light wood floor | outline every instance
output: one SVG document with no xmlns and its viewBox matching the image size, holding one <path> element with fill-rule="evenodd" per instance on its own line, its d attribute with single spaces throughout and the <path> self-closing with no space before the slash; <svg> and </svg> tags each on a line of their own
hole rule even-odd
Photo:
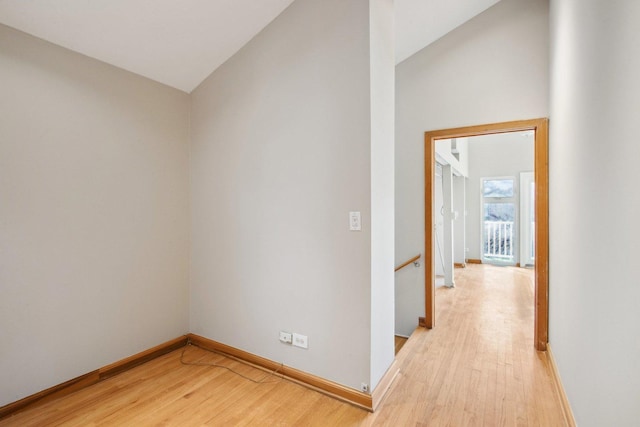
<svg viewBox="0 0 640 427">
<path fill-rule="evenodd" d="M 436 297 L 436 328 L 432 330 L 418 329 L 397 355 L 400 372 L 380 408 L 373 414 L 273 376 L 264 378 L 264 372 L 194 347 L 187 347 L 184 360 L 224 364 L 253 379 L 264 379 L 264 383 L 256 384 L 223 369 L 206 366 L 187 366 L 180 363 L 181 351 L 176 351 L 83 390 L 0 421 L 0 426 L 174 425 L 179 426 L 201 425 L 322 426 L 561 426 L 565 424 L 550 374 L 550 367 L 545 354 L 536 352 L 533 347 L 533 272 L 529 270 L 481 265 L 470 265 L 464 269 L 456 269 L 456 289 L 439 288 Z"/>
<path fill-rule="evenodd" d="M 402 348 L 406 343 L 408 339 L 406 337 L 398 336 L 396 335 L 394 338 L 395 352 L 396 356 Z"/>
</svg>

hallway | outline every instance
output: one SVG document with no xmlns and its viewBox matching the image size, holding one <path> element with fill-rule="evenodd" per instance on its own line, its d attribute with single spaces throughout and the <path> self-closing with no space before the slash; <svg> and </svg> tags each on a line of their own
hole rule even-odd
<svg viewBox="0 0 640 427">
<path fill-rule="evenodd" d="M 565 424 L 551 375 L 551 370 L 546 354 L 535 352 L 533 344 L 533 270 L 517 268 L 470 264 L 465 269 L 456 269 L 456 287 L 451 289 L 443 287 L 436 289 L 436 326 L 433 330 L 417 329 L 398 356 L 401 368 L 401 377 L 397 379 L 377 416 L 377 420 L 402 420 L 396 425 L 469 425 L 506 426 L 523 425 L 560 426 Z"/>
</svg>

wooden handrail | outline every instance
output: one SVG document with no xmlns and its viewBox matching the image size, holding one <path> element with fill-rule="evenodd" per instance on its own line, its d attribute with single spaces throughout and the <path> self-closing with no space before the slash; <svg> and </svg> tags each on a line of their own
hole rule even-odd
<svg viewBox="0 0 640 427">
<path fill-rule="evenodd" d="M 396 272 L 399 270 L 412 263 L 415 263 L 421 256 L 421 254 L 419 254 L 414 257 L 403 263 L 399 266 L 395 268 L 394 272 Z"/>
</svg>

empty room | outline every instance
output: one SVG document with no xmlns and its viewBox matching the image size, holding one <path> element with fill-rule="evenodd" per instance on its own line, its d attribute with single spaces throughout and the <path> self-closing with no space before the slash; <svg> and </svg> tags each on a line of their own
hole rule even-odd
<svg viewBox="0 0 640 427">
<path fill-rule="evenodd" d="M 0 0 L 0 426 L 71 425 L 525 425 L 634 426 L 640 418 L 640 309 L 636 262 L 640 232 L 639 147 L 633 122 L 640 107 L 640 2 L 629 0 L 346 0 L 124 1 Z M 466 171 L 447 156 L 461 156 L 462 145 L 449 146 L 445 160 L 435 142 L 508 132 L 524 132 L 533 138 L 533 165 L 507 171 Z M 464 200 L 445 189 L 467 179 Z M 464 219 L 466 234 L 455 223 Z"/>
</svg>

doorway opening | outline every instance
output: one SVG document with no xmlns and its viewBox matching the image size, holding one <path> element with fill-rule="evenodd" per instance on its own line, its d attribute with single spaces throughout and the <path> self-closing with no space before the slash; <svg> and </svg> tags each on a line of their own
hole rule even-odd
<svg viewBox="0 0 640 427">
<path fill-rule="evenodd" d="M 534 345 L 537 350 L 545 351 L 548 340 L 548 165 L 548 118 L 537 119 L 506 122 L 440 130 L 425 132 L 425 313 L 424 326 L 432 329 L 435 325 L 435 233 L 436 222 L 435 199 L 436 142 L 441 140 L 524 131 L 532 131 L 534 139 L 534 173 L 535 191 L 531 191 L 533 208 L 527 221 L 531 235 L 532 251 L 531 259 L 535 259 L 535 267 Z M 503 256 L 516 250 L 513 241 L 508 242 L 504 239 L 499 239 L 492 242 L 490 236 L 488 250 L 494 250 L 496 254 Z M 508 199 L 508 197 L 498 197 L 500 192 L 493 192 L 501 183 L 488 184 L 488 193 L 494 203 L 497 199 Z M 513 201 L 501 200 L 505 203 L 516 203 Z"/>
</svg>

